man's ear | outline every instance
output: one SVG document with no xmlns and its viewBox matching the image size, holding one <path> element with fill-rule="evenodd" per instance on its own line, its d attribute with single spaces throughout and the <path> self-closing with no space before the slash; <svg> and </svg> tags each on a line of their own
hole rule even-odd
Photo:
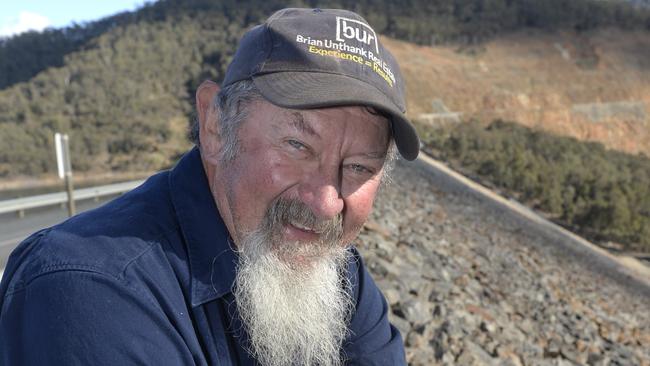
<svg viewBox="0 0 650 366">
<path fill-rule="evenodd" d="M 198 88 L 196 94 L 196 101 L 197 117 L 199 121 L 199 141 L 203 158 L 214 164 L 218 162 L 219 153 L 221 148 L 221 142 L 219 136 L 219 109 L 214 105 L 214 100 L 220 89 L 218 85 L 212 81 L 206 80 Z"/>
</svg>

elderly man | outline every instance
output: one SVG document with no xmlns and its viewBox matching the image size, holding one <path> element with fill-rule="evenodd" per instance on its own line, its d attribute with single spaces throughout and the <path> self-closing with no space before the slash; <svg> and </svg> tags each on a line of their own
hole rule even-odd
<svg viewBox="0 0 650 366">
<path fill-rule="evenodd" d="M 404 85 L 396 63 L 364 18 L 343 10 L 284 9 L 248 32 L 242 39 L 221 88 L 211 82 L 203 82 L 196 94 L 198 123 L 192 131 L 197 147 L 185 155 L 173 170 L 155 175 L 140 187 L 102 207 L 32 235 L 12 254 L 1 285 L 0 356 L 1 365 L 208 365 L 337 365 L 341 364 L 384 365 L 405 364 L 401 335 L 388 323 L 386 302 L 364 267 L 357 251 L 349 245 L 356 237 L 369 214 L 382 178 L 396 148 L 408 161 L 418 156 L 418 138 L 404 115 Z"/>
</svg>

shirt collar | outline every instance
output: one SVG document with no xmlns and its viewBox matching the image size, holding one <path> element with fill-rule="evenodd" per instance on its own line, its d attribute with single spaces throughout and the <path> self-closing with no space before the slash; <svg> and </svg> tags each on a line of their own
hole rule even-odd
<svg viewBox="0 0 650 366">
<path fill-rule="evenodd" d="M 199 150 L 195 147 L 191 151 L 184 155 L 170 174 L 169 182 L 172 196 L 172 200 L 187 247 L 191 282 L 191 302 L 193 307 L 197 306 L 220 297 L 231 291 L 235 278 L 238 259 L 237 254 L 233 249 L 228 231 L 220 215 L 209 187 L 208 181 L 205 174 Z"/>
</svg>

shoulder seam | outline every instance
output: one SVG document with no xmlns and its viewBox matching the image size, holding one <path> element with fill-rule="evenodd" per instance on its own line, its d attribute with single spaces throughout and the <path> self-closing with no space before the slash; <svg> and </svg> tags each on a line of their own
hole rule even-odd
<svg viewBox="0 0 650 366">
<path fill-rule="evenodd" d="M 104 277 L 127 290 L 139 295 L 145 295 L 139 297 L 142 301 L 144 301 L 153 308 L 160 310 L 160 304 L 155 303 L 151 298 L 147 296 L 139 289 L 118 276 L 115 276 L 102 271 L 93 270 L 94 266 L 67 265 L 51 266 L 52 267 L 62 267 L 71 266 L 78 267 L 69 269 L 63 268 L 55 269 L 50 267 L 50 271 L 42 273 L 41 274 L 30 279 L 30 281 L 20 288 L 5 293 L 4 300 L 27 289 L 31 283 L 41 278 L 64 272 L 72 273 L 73 272 L 84 273 Z M 149 250 L 144 250 L 138 257 L 147 252 Z M 88 267 L 86 268 L 80 268 L 82 267 Z"/>
<path fill-rule="evenodd" d="M 32 276 L 28 280 L 22 281 L 17 285 L 7 290 L 5 294 L 5 298 L 16 293 L 23 291 L 34 281 L 39 278 L 55 273 L 62 272 L 81 272 L 94 273 L 108 277 L 121 282 L 120 278 L 100 270 L 95 266 L 75 264 L 60 264 L 58 265 L 52 265 L 41 268 L 43 269 Z"/>
<path fill-rule="evenodd" d="M 76 271 L 81 272 L 90 272 L 100 274 L 114 279 L 120 282 L 124 282 L 124 274 L 133 263 L 134 263 L 154 247 L 154 242 L 148 240 L 143 243 L 147 243 L 147 247 L 128 261 L 117 274 L 112 274 L 99 267 L 85 264 L 73 264 L 69 263 L 65 264 L 55 264 L 42 267 L 41 270 L 35 273 L 27 279 L 21 281 L 10 288 L 8 288 L 5 294 L 5 297 L 23 290 L 28 287 L 31 282 L 38 278 L 55 272 L 68 271 L 72 272 Z M 167 244 L 169 241 L 166 235 L 175 230 L 170 229 L 159 234 L 155 239 L 164 240 Z"/>
</svg>

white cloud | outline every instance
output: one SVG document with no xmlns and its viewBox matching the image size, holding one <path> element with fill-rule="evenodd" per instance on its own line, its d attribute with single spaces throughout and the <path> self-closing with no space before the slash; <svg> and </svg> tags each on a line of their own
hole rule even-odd
<svg viewBox="0 0 650 366">
<path fill-rule="evenodd" d="M 0 27 L 0 37 L 5 37 L 31 30 L 41 31 L 50 25 L 50 21 L 47 17 L 34 13 L 22 11 L 18 16 L 5 22 Z"/>
</svg>

